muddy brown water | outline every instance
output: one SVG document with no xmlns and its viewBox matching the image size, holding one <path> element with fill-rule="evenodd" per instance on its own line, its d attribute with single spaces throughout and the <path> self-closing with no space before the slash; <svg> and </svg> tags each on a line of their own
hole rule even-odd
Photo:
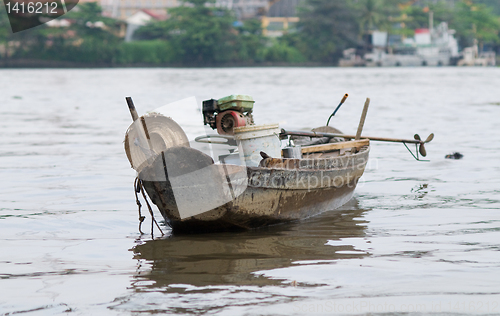
<svg viewBox="0 0 500 316">
<path fill-rule="evenodd" d="M 0 70 L 0 279 L 0 315 L 132 315 L 155 314 L 278 315 L 343 315 L 500 314 L 500 68 L 393 68 L 381 69 L 297 68 L 229 68 L 223 69 Z M 195 95 L 198 101 L 234 94 L 249 94 L 255 98 L 255 122 L 276 123 L 290 129 L 321 127 L 346 92 L 351 95 L 330 123 L 346 133 L 355 133 L 365 98 L 372 98 L 363 134 L 372 136 L 410 138 L 417 132 L 423 139 L 432 132 L 437 136 L 427 147 L 429 162 L 416 162 L 402 145 L 372 142 L 369 165 L 350 203 L 340 208 L 303 221 L 246 232 L 188 235 L 167 234 L 163 237 L 139 234 L 136 206 L 132 188 L 135 175 L 125 156 L 122 137 L 131 122 L 124 96 L 132 96 L 140 114 L 177 100 Z M 176 114 L 188 134 L 197 134 L 202 118 L 179 108 Z M 456 151 L 464 154 L 463 160 L 448 160 L 443 157 Z M 149 234 L 149 218 L 142 227 Z"/>
</svg>

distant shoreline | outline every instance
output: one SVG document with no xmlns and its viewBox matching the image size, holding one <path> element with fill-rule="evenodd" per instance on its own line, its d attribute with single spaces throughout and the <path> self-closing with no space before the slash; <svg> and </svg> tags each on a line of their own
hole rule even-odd
<svg viewBox="0 0 500 316">
<path fill-rule="evenodd" d="M 137 63 L 125 64 L 103 63 L 87 63 L 63 61 L 29 59 L 7 59 L 9 60 L 0 59 L 0 69 L 33 68 L 51 68 L 55 69 L 60 68 L 221 68 L 246 67 L 250 68 L 257 67 L 339 67 L 336 65 L 310 62 L 302 63 L 274 63 L 270 62 L 256 63 L 235 63 L 213 64 L 194 64 L 188 65 L 176 63 L 164 64 Z"/>
<path fill-rule="evenodd" d="M 28 59 L 7 59 L 9 60 L 0 59 L 0 69 L 54 69 L 77 68 L 81 69 L 128 68 L 209 68 L 254 68 L 279 67 L 290 68 L 297 67 L 310 68 L 321 67 L 344 68 L 379 68 L 377 67 L 342 67 L 332 64 L 310 62 L 300 63 L 275 63 L 271 62 L 255 63 L 235 63 L 213 64 L 194 64 L 188 65 L 176 63 L 162 64 L 138 63 L 121 64 L 107 63 L 87 63 L 63 61 Z M 412 68 L 435 68 L 433 67 L 420 66 L 422 67 L 409 67 Z M 500 67 L 500 57 L 499 62 L 492 68 Z M 457 66 L 448 66 L 452 68 Z"/>
</svg>

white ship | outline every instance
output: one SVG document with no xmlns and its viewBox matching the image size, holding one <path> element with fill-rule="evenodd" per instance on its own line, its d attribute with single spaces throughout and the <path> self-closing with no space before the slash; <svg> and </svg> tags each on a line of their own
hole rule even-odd
<svg viewBox="0 0 500 316">
<path fill-rule="evenodd" d="M 363 56 L 356 55 L 356 49 L 349 49 L 344 51 L 344 58 L 340 60 L 340 66 L 378 66 L 382 67 L 399 66 L 445 66 L 450 65 L 452 60 L 457 60 L 460 55 L 458 49 L 458 43 L 454 36 L 455 30 L 449 30 L 447 22 L 442 22 L 435 29 L 431 22 L 429 29 L 416 29 L 414 37 L 405 38 L 400 43 L 396 44 L 389 43 L 389 37 L 387 32 L 377 31 L 372 31 L 368 40 L 371 51 Z"/>
<path fill-rule="evenodd" d="M 375 32 L 381 34 L 376 34 L 372 35 L 373 42 L 373 49 L 371 53 L 365 54 L 364 59 L 367 66 L 445 66 L 450 65 L 451 59 L 459 57 L 458 43 L 454 36 L 455 30 L 449 30 L 447 22 L 441 22 L 437 28 L 415 30 L 415 37 L 404 39 L 401 44 L 392 46 L 387 46 L 387 32 Z"/>
</svg>

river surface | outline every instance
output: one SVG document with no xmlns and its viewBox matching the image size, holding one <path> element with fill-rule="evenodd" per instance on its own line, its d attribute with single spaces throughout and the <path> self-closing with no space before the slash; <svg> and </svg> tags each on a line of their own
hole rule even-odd
<svg viewBox="0 0 500 316">
<path fill-rule="evenodd" d="M 320 68 L 227 68 L 221 69 L 78 69 L 0 70 L 0 315 L 146 315 L 151 314 L 208 315 L 421 315 L 500 314 L 500 68 L 400 68 L 356 69 Z M 424 138 L 434 131 L 435 139 L 426 146 L 428 162 L 414 160 L 403 144 L 372 142 L 370 162 L 352 200 L 345 206 L 299 222 L 246 232 L 175 236 L 163 223 L 164 237 L 156 230 L 152 239 L 148 217 L 139 234 L 133 183 L 135 175 L 123 151 L 123 136 L 131 121 L 124 97 L 132 96 L 140 115 L 168 103 L 193 96 L 200 101 L 235 94 L 251 94 L 256 101 L 253 115 L 258 124 L 279 122 L 282 127 L 298 129 L 323 126 L 345 92 L 351 96 L 330 123 L 346 133 L 355 133 L 366 96 L 372 98 L 363 134 L 372 136 L 410 138 L 417 132 Z M 203 121 L 178 109 L 187 133 L 194 133 Z M 463 160 L 451 160 L 443 157 L 456 151 L 464 154 Z"/>
</svg>

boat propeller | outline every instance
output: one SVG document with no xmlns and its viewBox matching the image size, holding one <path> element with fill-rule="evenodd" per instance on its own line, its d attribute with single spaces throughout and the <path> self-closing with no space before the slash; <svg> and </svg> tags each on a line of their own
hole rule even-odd
<svg viewBox="0 0 500 316">
<path fill-rule="evenodd" d="M 419 145 L 418 152 L 424 157 L 426 157 L 427 153 L 424 144 L 429 142 L 433 140 L 434 136 L 434 135 L 432 132 L 427 138 L 425 141 L 422 141 L 419 135 L 417 134 L 414 135 L 414 139 L 418 141 L 420 143 L 416 144 Z"/>
</svg>

